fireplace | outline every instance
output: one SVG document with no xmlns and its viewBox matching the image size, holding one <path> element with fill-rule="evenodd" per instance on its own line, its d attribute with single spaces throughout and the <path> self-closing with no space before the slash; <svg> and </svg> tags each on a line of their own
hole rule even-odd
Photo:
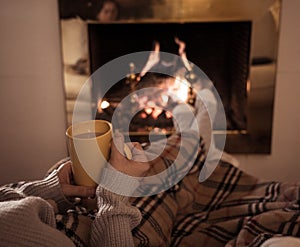
<svg viewBox="0 0 300 247">
<path fill-rule="evenodd" d="M 157 22 L 127 23 L 89 23 L 88 28 L 91 73 L 95 72 L 99 67 L 116 58 L 134 52 L 153 50 L 153 41 L 158 40 L 161 45 L 161 51 L 178 54 L 177 47 L 173 41 L 174 37 L 178 37 L 186 43 L 187 59 L 200 68 L 212 81 L 220 96 L 225 110 L 227 122 L 227 138 L 225 150 L 234 153 L 253 153 L 253 140 L 259 139 L 258 145 L 255 146 L 255 152 L 268 153 L 271 149 L 264 144 L 270 144 L 270 132 L 256 135 L 251 129 L 251 123 L 248 108 L 249 79 L 251 36 L 252 21 L 227 21 L 225 22 L 192 22 L 178 23 L 174 22 L 164 23 Z M 135 80 L 136 71 L 140 72 L 147 60 L 136 64 L 128 64 L 127 71 L 128 76 L 114 85 L 105 96 L 110 103 L 116 104 L 132 91 L 130 80 Z M 163 112 L 154 119 L 153 124 L 158 124 L 160 129 L 164 127 L 168 131 L 172 129 L 172 122 L 167 112 Z M 101 82 L 93 82 L 92 91 L 94 107 L 99 107 L 98 91 L 102 90 Z M 97 111 L 95 118 L 108 118 L 112 113 L 107 109 L 104 113 Z M 147 123 L 151 122 L 148 117 L 153 114 L 143 111 L 140 116 L 147 118 Z M 218 126 L 214 126 L 215 132 L 215 138 L 218 138 Z M 134 138 L 142 138 L 143 135 L 136 134 Z M 138 133 L 140 129 L 136 128 L 132 132 Z M 141 125 L 144 123 L 141 118 Z M 139 122 L 139 118 L 134 121 Z"/>
</svg>

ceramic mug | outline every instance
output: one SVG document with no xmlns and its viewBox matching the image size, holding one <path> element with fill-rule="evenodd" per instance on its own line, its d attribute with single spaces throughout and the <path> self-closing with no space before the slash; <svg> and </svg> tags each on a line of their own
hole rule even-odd
<svg viewBox="0 0 300 247">
<path fill-rule="evenodd" d="M 99 179 L 100 181 L 101 172 L 109 158 L 112 138 L 112 127 L 111 123 L 105 120 L 90 120 L 88 121 L 80 122 L 70 126 L 67 130 L 66 133 L 68 140 L 69 152 L 72 163 L 72 166 L 74 181 L 77 185 L 92 186 L 97 186 Z"/>
</svg>

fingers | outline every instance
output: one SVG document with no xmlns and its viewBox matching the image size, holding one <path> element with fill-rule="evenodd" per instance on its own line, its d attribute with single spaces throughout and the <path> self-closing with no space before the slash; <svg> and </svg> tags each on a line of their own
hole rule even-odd
<svg viewBox="0 0 300 247">
<path fill-rule="evenodd" d="M 72 180 L 73 177 L 72 172 L 72 164 L 69 160 L 67 163 L 65 163 L 59 167 L 57 171 L 57 175 L 61 184 L 68 183 L 66 184 L 70 184 Z"/>
<path fill-rule="evenodd" d="M 111 147 L 111 157 L 118 160 L 121 159 L 121 160 L 125 158 L 125 157 L 130 160 L 131 159 L 142 162 L 146 162 L 147 160 L 142 147 L 139 142 L 130 142 L 125 144 L 124 139 L 124 137 L 117 129 L 114 135 L 114 140 Z"/>
<path fill-rule="evenodd" d="M 92 197 L 96 194 L 95 193 L 96 188 L 92 187 L 85 186 L 81 186 L 73 185 L 72 182 L 72 163 L 69 161 L 60 166 L 57 171 L 57 175 L 62 189 L 63 194 L 68 197 Z"/>
<path fill-rule="evenodd" d="M 92 187 L 84 186 L 80 186 L 68 184 L 63 184 L 61 185 L 64 195 L 68 197 L 91 197 L 95 196 L 95 194 L 96 188 Z"/>
<path fill-rule="evenodd" d="M 127 159 L 131 160 L 133 158 L 132 153 L 128 145 L 126 144 L 124 144 L 124 153 Z"/>
<path fill-rule="evenodd" d="M 134 142 L 124 143 L 124 136 L 116 130 L 114 137 L 114 140 L 111 146 L 111 154 L 109 162 L 114 168 L 121 172 L 131 176 L 138 177 L 142 176 L 149 170 L 149 166 L 147 158 L 143 149 L 140 143 Z M 125 154 L 125 150 L 124 149 L 125 145 L 128 146 L 128 150 L 130 150 L 130 155 L 132 155 L 132 158 Z"/>
<path fill-rule="evenodd" d="M 132 159 L 139 162 L 148 162 L 148 160 L 142 147 L 140 144 L 141 143 L 135 142 L 129 142 L 131 143 L 126 143 L 129 148 L 130 148 L 132 155 Z"/>
<path fill-rule="evenodd" d="M 127 143 L 128 147 L 131 148 L 132 156 L 132 161 L 130 161 L 128 162 L 128 166 L 126 167 L 127 171 L 127 174 L 130 170 L 130 174 L 134 176 L 139 177 L 146 175 L 150 168 L 150 164 L 140 143 L 134 142 L 132 143 Z"/>
<path fill-rule="evenodd" d="M 119 153 L 123 153 L 124 143 L 124 136 L 117 130 L 116 129 L 114 136 L 112 144 L 112 153 L 115 153 L 117 150 Z"/>
<path fill-rule="evenodd" d="M 64 159 L 63 159 L 59 161 L 48 170 L 46 174 L 46 177 L 50 175 L 52 173 L 57 170 L 62 166 L 67 163 L 70 162 L 70 158 L 69 157 Z"/>
<path fill-rule="evenodd" d="M 65 170 L 66 173 L 71 174 L 72 174 L 72 163 L 73 162 L 69 161 L 65 163 L 57 170 Z"/>
</svg>

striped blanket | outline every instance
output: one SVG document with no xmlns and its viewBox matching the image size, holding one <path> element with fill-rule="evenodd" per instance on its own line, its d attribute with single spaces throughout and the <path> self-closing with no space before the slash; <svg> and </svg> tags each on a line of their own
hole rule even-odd
<svg viewBox="0 0 300 247">
<path fill-rule="evenodd" d="M 199 171 L 204 168 L 205 152 L 202 142 L 198 149 L 198 155 L 193 167 L 187 175 L 177 184 L 166 191 L 153 196 L 132 199 L 132 204 L 139 208 L 143 217 L 142 221 L 138 227 L 134 229 L 133 234 L 136 246 L 211 246 L 215 247 L 222 246 L 259 246 L 269 238 L 281 236 L 293 236 L 300 237 L 299 183 L 283 183 L 271 181 L 263 181 L 249 175 L 230 164 L 221 161 L 212 174 L 206 181 L 199 183 Z M 161 170 L 167 168 L 176 155 L 178 148 L 179 139 L 175 136 L 169 138 L 167 147 L 161 156 L 161 160 L 156 160 L 153 169 Z M 186 143 L 185 148 L 192 150 Z"/>
<path fill-rule="evenodd" d="M 243 246 L 259 246 L 269 238 L 281 236 L 300 236 L 299 200 L 298 202 L 299 185 L 275 182 L 265 182 L 248 175 L 229 164 L 221 162 L 209 179 L 202 183 L 197 183 L 197 172 L 188 175 L 177 185 L 173 188 L 158 195 L 146 198 L 140 198 L 133 200 L 133 204 L 140 208 L 143 216 L 142 223 L 132 232 L 137 246 Z"/>
<path fill-rule="evenodd" d="M 156 195 L 138 198 L 131 198 L 131 203 L 141 211 L 143 217 L 139 226 L 132 231 L 136 246 L 210 246 L 214 247 L 223 246 L 259 246 L 268 239 L 280 236 L 291 236 L 300 237 L 299 196 L 299 183 L 283 183 L 271 181 L 263 181 L 247 174 L 230 164 L 220 161 L 213 173 L 206 181 L 199 183 L 198 179 L 199 171 L 204 168 L 205 152 L 202 142 L 198 149 L 198 155 L 193 167 L 181 181 L 167 190 Z M 66 233 L 74 242 L 78 246 L 85 246 L 88 238 L 88 230 L 94 212 L 89 212 L 77 206 L 77 210 L 70 211 L 67 215 L 57 215 L 57 222 L 58 228 Z M 161 156 L 154 161 L 152 168 L 153 174 L 168 167 L 176 155 L 180 138 L 179 136 L 169 138 L 167 146 Z M 187 149 L 192 148 L 187 145 Z"/>
</svg>

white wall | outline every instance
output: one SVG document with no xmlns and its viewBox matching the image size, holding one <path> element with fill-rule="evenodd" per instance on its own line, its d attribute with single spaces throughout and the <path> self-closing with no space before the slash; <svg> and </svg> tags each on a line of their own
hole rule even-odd
<svg viewBox="0 0 300 247">
<path fill-rule="evenodd" d="M 279 52 L 276 84 L 275 101 L 272 148 L 272 154 L 268 156 L 262 155 L 243 155 L 237 156 L 241 164 L 241 168 L 249 173 L 266 179 L 287 180 L 291 181 L 300 179 L 300 160 L 298 154 L 300 154 L 300 133 L 299 129 L 300 125 L 300 45 L 300 17 L 299 13 L 300 5 L 300 0 L 283 0 L 280 31 Z"/>
<path fill-rule="evenodd" d="M 56 0 L 0 0 L 0 31 L 1 35 L 0 50 L 0 129 L 0 184 L 24 179 L 41 178 L 53 163 L 67 155 L 65 136 L 66 121 L 62 75 L 61 55 L 59 37 L 58 8 Z"/>
</svg>

